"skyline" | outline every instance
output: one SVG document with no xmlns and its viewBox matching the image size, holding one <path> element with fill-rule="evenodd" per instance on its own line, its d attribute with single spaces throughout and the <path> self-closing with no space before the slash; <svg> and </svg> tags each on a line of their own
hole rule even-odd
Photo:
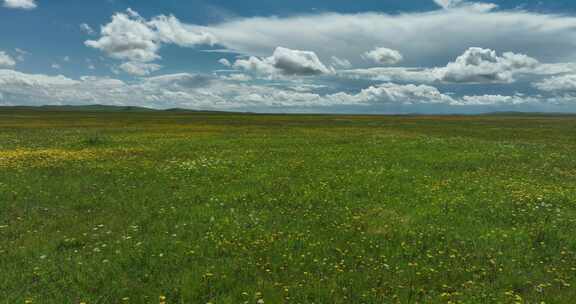
<svg viewBox="0 0 576 304">
<path fill-rule="evenodd" d="M 373 113 L 474 113 L 500 111 L 576 112 L 576 5 L 566 1 L 499 1 L 483 2 L 444 0 L 333 2 L 311 1 L 238 3 L 233 1 L 168 1 L 161 3 L 111 0 L 80 3 L 66 0 L 57 3 L 29 0 L 3 0 L 0 11 L 0 105 L 66 105 L 100 104 L 189 109 L 268 112 Z"/>
</svg>

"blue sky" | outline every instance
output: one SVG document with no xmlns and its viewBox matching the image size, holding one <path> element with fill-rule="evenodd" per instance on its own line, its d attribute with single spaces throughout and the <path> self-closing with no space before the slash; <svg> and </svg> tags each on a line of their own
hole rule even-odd
<svg viewBox="0 0 576 304">
<path fill-rule="evenodd" d="M 83 104 L 100 103 L 122 105 L 137 105 L 158 108 L 182 107 L 200 109 L 277 112 L 424 113 L 473 113 L 491 111 L 539 111 L 576 112 L 576 3 L 567 0 L 545 1 L 505 0 L 491 1 L 439 0 L 292 1 L 168 0 L 161 1 L 95 0 L 0 0 L 0 105 Z"/>
</svg>

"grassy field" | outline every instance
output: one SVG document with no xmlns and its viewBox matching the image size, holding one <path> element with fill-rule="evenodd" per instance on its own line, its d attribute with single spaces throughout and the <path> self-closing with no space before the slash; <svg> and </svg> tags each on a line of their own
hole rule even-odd
<svg viewBox="0 0 576 304">
<path fill-rule="evenodd" d="M 318 303 L 576 303 L 576 116 L 447 116 L 443 117 L 242 115 L 163 112 L 110 113 L 0 110 L 0 303 Z"/>
</svg>

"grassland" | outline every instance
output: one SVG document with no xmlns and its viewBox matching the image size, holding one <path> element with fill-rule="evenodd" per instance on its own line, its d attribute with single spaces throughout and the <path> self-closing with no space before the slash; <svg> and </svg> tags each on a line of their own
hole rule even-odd
<svg viewBox="0 0 576 304">
<path fill-rule="evenodd" d="M 576 117 L 535 116 L 325 116 L 249 115 L 160 112 L 109 113 L 14 110 L 0 110 L 0 303 L 360 303 L 576 303 Z"/>
</svg>

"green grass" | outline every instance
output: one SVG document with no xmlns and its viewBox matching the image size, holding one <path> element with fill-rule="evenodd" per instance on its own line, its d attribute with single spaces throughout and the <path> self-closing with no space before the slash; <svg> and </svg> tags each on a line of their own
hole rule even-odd
<svg viewBox="0 0 576 304">
<path fill-rule="evenodd" d="M 322 116 L 250 115 L 156 112 L 112 113 L 0 110 L 0 303 L 162 303 L 203 303 L 303 303 L 575 303 L 576 293 L 576 119 L 572 116 L 419 116 Z"/>
</svg>

